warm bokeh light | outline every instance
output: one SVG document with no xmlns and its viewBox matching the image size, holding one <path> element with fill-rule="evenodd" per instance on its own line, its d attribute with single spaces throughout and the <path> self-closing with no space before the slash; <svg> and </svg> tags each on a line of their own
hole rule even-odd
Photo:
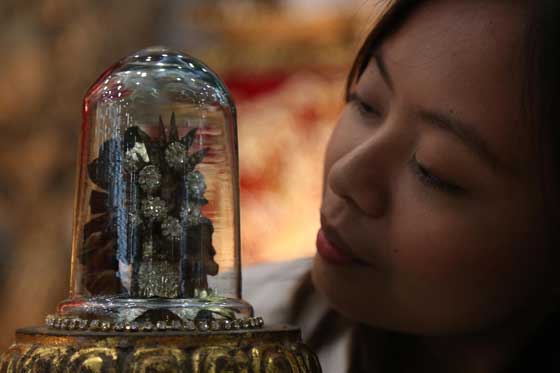
<svg viewBox="0 0 560 373">
<path fill-rule="evenodd" d="M 315 237 L 319 224 L 319 207 L 322 184 L 322 168 L 324 148 L 341 105 L 343 78 L 340 74 L 328 77 L 309 73 L 302 73 L 289 77 L 278 89 L 253 100 L 239 103 L 239 127 L 241 170 L 242 241 L 246 264 L 263 261 L 282 260 L 313 254 Z"/>
</svg>

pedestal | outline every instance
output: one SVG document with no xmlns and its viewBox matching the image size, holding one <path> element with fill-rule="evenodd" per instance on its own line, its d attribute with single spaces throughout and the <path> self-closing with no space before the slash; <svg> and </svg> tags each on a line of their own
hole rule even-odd
<svg viewBox="0 0 560 373">
<path fill-rule="evenodd" d="M 206 333 L 177 331 L 151 332 L 99 332 L 54 330 L 43 327 L 19 329 L 16 333 L 16 343 L 0 357 L 0 373 L 71 372 L 121 372 L 140 373 L 155 372 L 224 373 L 229 372 L 250 373 L 320 373 L 321 369 L 317 357 L 302 343 L 299 329 L 285 326 L 248 330 L 210 332 Z"/>
</svg>

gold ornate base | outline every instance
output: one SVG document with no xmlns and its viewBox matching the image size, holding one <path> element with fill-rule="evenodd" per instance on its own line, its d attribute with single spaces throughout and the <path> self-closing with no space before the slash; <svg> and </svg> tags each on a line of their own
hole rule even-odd
<svg viewBox="0 0 560 373">
<path fill-rule="evenodd" d="M 201 333 L 172 331 L 147 333 L 87 332 L 54 330 L 40 327 L 21 329 L 16 332 L 16 342 L 9 350 L 2 354 L 0 361 L 0 373 L 77 372 L 119 372 L 142 373 L 152 372 L 227 373 L 231 372 L 248 373 L 320 373 L 321 369 L 315 354 L 302 343 L 299 329 L 288 327 L 265 328 L 257 330 L 244 330 Z"/>
</svg>

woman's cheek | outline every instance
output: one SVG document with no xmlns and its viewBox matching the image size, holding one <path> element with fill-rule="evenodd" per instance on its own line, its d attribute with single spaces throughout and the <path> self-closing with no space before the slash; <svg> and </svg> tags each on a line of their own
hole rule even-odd
<svg viewBox="0 0 560 373">
<path fill-rule="evenodd" d="M 474 207 L 451 213 L 446 210 L 425 207 L 424 203 L 408 199 L 403 201 L 408 208 L 395 207 L 391 232 L 389 240 L 394 243 L 391 253 L 391 286 L 397 303 L 410 315 L 418 318 L 419 322 L 436 327 L 462 328 L 479 326 L 501 317 L 521 303 L 530 292 L 530 273 L 539 271 L 538 259 L 527 257 L 527 236 L 512 234 L 514 223 L 523 217 L 499 208 L 499 204 L 489 205 L 485 208 Z M 539 256 L 538 248 L 534 248 L 534 256 Z"/>
<path fill-rule="evenodd" d="M 438 206 L 435 201 L 429 200 L 438 198 L 437 191 L 422 191 L 422 193 L 432 193 L 432 196 L 419 198 L 416 191 L 401 194 L 401 200 L 394 205 L 389 241 L 390 239 L 392 249 L 390 253 L 392 274 L 395 281 L 413 286 L 416 292 L 421 292 L 420 297 L 427 294 L 434 295 L 439 292 L 453 291 L 454 284 L 462 287 L 468 284 L 468 278 L 481 268 L 477 265 L 484 261 L 489 254 L 485 249 L 483 237 L 478 237 L 473 227 L 477 224 L 469 221 L 469 213 L 464 211 L 455 211 L 446 207 Z M 410 185 L 419 189 L 418 185 Z"/>
<path fill-rule="evenodd" d="M 438 224 L 438 219 L 431 219 L 424 215 L 421 219 L 407 219 L 403 221 L 402 227 L 397 234 L 397 227 L 394 227 L 394 245 L 391 253 L 395 270 L 414 281 L 424 282 L 431 279 L 436 280 L 444 280 L 451 275 L 457 275 L 453 268 L 461 264 L 462 260 L 460 259 L 463 243 L 456 239 L 458 233 L 450 229 L 449 225 L 445 220 Z"/>
</svg>

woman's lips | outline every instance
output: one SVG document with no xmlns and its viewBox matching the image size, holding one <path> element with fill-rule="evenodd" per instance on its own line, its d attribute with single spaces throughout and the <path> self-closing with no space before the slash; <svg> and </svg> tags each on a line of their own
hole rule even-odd
<svg viewBox="0 0 560 373">
<path fill-rule="evenodd" d="M 320 229 L 318 233 L 316 242 L 317 250 L 320 256 L 328 262 L 335 265 L 348 265 L 353 263 L 356 261 L 355 258 L 344 252 L 344 250 L 337 246 L 328 238 L 323 229 Z"/>
</svg>

